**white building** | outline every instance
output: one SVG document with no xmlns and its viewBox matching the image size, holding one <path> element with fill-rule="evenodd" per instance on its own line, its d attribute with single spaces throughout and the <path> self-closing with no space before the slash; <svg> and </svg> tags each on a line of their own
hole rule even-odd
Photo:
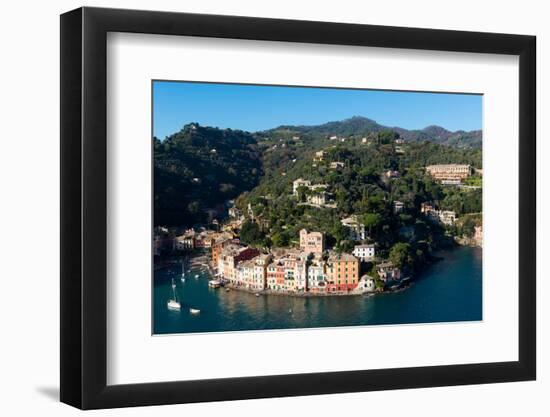
<svg viewBox="0 0 550 417">
<path fill-rule="evenodd" d="M 364 262 L 374 259 L 375 255 L 375 245 L 371 244 L 366 244 L 364 245 L 357 245 L 354 247 L 353 254 L 356 257 L 360 259 Z"/>
<path fill-rule="evenodd" d="M 375 279 L 367 275 L 365 275 L 360 278 L 357 288 L 359 292 L 365 293 L 374 292 L 376 289 L 376 284 Z"/>
<path fill-rule="evenodd" d="M 267 266 L 271 261 L 272 258 L 271 255 L 261 254 L 254 258 L 253 259 L 254 264 L 253 266 L 252 275 L 250 285 L 250 289 L 261 291 L 265 289 L 267 284 L 266 280 L 267 274 Z"/>
<path fill-rule="evenodd" d="M 446 225 L 452 225 L 455 223 L 456 219 L 456 213 L 453 211 L 446 210 L 442 210 L 437 212 L 439 219 L 440 222 Z"/>
<path fill-rule="evenodd" d="M 314 260 L 307 268 L 307 286 L 309 291 L 316 292 L 324 292 L 326 285 L 326 271 L 324 262 L 321 260 Z"/>
<path fill-rule="evenodd" d="M 294 272 L 295 290 L 299 292 L 305 292 L 307 289 L 307 261 L 302 260 L 298 260 L 295 265 Z"/>
<path fill-rule="evenodd" d="M 185 233 L 181 235 L 176 237 L 175 242 L 175 249 L 181 251 L 186 250 L 190 250 L 194 249 L 195 245 L 195 241 L 196 233 L 193 229 L 188 229 Z"/>
<path fill-rule="evenodd" d="M 315 154 L 314 161 L 321 162 L 319 161 L 323 161 L 325 155 L 325 151 L 321 150 L 322 151 L 317 151 Z"/>
<path fill-rule="evenodd" d="M 393 210 L 394 208 L 394 213 L 401 213 L 404 209 L 404 203 L 400 201 L 394 201 L 394 205 Z"/>
<path fill-rule="evenodd" d="M 387 178 L 394 179 L 400 178 L 401 175 L 400 175 L 399 171 L 395 170 L 387 170 L 385 174 Z"/>
<path fill-rule="evenodd" d="M 327 195 L 325 191 L 319 191 L 307 196 L 307 201 L 312 204 L 319 205 L 325 205 L 327 201 Z"/>
<path fill-rule="evenodd" d="M 298 191 L 299 187 L 304 187 L 309 188 L 311 185 L 311 181 L 302 179 L 302 178 L 296 179 L 298 180 L 293 181 L 293 195 L 296 196 L 298 195 Z"/>
<path fill-rule="evenodd" d="M 239 263 L 236 269 L 236 276 L 235 283 L 246 288 L 250 289 L 252 285 L 253 281 L 254 267 L 254 260 L 247 260 Z"/>
<path fill-rule="evenodd" d="M 366 234 L 365 225 L 359 222 L 356 214 L 349 217 L 341 220 L 341 224 L 348 229 L 348 235 L 349 239 L 358 241 L 359 240 L 365 240 L 367 235 Z"/>
</svg>

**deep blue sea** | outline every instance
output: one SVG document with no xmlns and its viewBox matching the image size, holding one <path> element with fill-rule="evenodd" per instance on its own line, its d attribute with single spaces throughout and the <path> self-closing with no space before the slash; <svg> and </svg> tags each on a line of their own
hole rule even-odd
<svg viewBox="0 0 550 417">
<path fill-rule="evenodd" d="M 154 334 L 276 329 L 306 328 L 364 325 L 470 321 L 482 320 L 482 250 L 478 248 L 459 247 L 439 254 L 444 259 L 428 267 L 409 288 L 399 292 L 372 296 L 320 297 L 299 297 L 264 295 L 257 297 L 253 294 L 234 290 L 227 292 L 223 289 L 212 289 L 207 286 L 210 276 L 207 272 L 193 271 L 187 274 L 185 282 L 180 282 L 181 266 L 155 271 L 153 300 L 154 304 Z M 181 311 L 168 311 L 166 304 L 172 293 L 172 277 L 175 281 L 178 299 L 181 303 Z M 200 309 L 200 314 L 192 315 L 188 308 Z"/>
</svg>

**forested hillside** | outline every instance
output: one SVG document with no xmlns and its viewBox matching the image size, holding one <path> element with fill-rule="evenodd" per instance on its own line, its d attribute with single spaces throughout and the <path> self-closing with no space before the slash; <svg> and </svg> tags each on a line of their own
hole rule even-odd
<svg viewBox="0 0 550 417">
<path fill-rule="evenodd" d="M 190 225 L 205 221 L 205 209 L 214 208 L 230 199 L 238 197 L 238 205 L 244 210 L 251 205 L 257 218 L 262 220 L 266 242 L 283 246 L 296 238 L 299 227 L 308 227 L 325 232 L 329 240 L 338 241 L 342 234 L 339 219 L 354 214 L 370 225 L 372 235 L 382 242 L 407 226 L 422 232 L 424 225 L 418 225 L 416 213 L 421 202 L 434 201 L 442 208 L 454 209 L 458 214 L 481 211 L 481 190 L 465 191 L 441 187 L 425 174 L 425 165 L 444 163 L 465 163 L 481 170 L 481 132 L 453 132 L 434 126 L 418 131 L 385 127 L 365 117 L 355 117 L 339 122 L 332 122 L 317 126 L 284 126 L 253 134 L 236 130 L 205 127 L 192 123 L 162 141 L 154 138 L 155 166 L 155 225 Z M 335 209 L 318 208 L 299 204 L 291 197 L 293 180 L 304 178 L 314 183 L 326 183 L 328 194 L 335 204 Z M 401 215 L 394 215 L 392 205 L 396 199 L 405 203 L 406 209 Z M 384 174 L 389 170 L 399 171 L 399 177 L 390 181 Z M 323 150 L 322 160 L 316 160 L 316 152 Z M 331 163 L 344 163 L 337 169 L 331 168 Z"/>
<path fill-rule="evenodd" d="M 204 210 L 222 204 L 227 200 L 236 197 L 244 191 L 252 189 L 259 181 L 262 176 L 262 164 L 261 157 L 255 138 L 249 133 L 236 130 L 205 127 L 194 124 L 188 124 L 180 131 L 161 141 L 154 138 L 154 189 L 155 225 L 174 225 L 191 224 L 203 221 L 205 217 Z"/>
</svg>

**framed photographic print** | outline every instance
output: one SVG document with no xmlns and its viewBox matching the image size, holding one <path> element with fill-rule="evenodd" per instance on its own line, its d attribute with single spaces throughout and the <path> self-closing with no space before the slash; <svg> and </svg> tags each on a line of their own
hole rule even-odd
<svg viewBox="0 0 550 417">
<path fill-rule="evenodd" d="M 535 37 L 528 36 L 129 10 L 83 8 L 61 15 L 61 239 L 61 401 L 85 409 L 531 380 L 536 376 L 535 257 Z"/>
</svg>

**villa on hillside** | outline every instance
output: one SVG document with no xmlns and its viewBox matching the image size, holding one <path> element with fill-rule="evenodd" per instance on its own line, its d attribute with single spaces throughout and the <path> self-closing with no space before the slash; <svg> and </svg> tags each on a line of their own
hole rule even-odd
<svg viewBox="0 0 550 417">
<path fill-rule="evenodd" d="M 385 172 L 385 176 L 390 179 L 397 179 L 401 177 L 399 171 L 395 170 L 389 170 Z"/>
<path fill-rule="evenodd" d="M 176 237 L 175 242 L 175 249 L 181 251 L 187 250 L 191 250 L 195 248 L 195 242 L 196 232 L 192 229 L 188 229 L 181 235 Z"/>
<path fill-rule="evenodd" d="M 348 238 L 351 240 L 358 241 L 365 240 L 367 236 L 366 231 L 365 225 L 359 221 L 357 215 L 352 215 L 351 217 L 345 218 L 341 220 L 341 224 L 348 229 Z"/>
<path fill-rule="evenodd" d="M 404 203 L 400 201 L 394 201 L 393 208 L 394 213 L 397 214 L 403 212 L 404 208 Z"/>
<path fill-rule="evenodd" d="M 364 262 L 373 260 L 375 256 L 375 245 L 373 244 L 365 244 L 361 245 L 355 245 L 354 249 L 353 250 L 353 255 L 358 258 L 362 261 Z"/>
<path fill-rule="evenodd" d="M 445 225 L 453 225 L 457 219 L 456 212 L 449 210 L 438 210 L 430 203 L 421 203 L 421 207 L 420 212 L 430 219 L 434 221 L 439 222 Z"/>
<path fill-rule="evenodd" d="M 309 188 L 311 185 L 311 181 L 302 179 L 303 178 L 296 179 L 298 180 L 293 181 L 293 194 L 294 196 L 298 196 L 298 189 L 301 187 Z"/>
<path fill-rule="evenodd" d="M 320 150 L 315 153 L 314 162 L 320 162 L 324 160 L 324 157 L 326 153 L 324 150 Z"/>
<path fill-rule="evenodd" d="M 462 180 L 466 178 L 471 175 L 473 171 L 471 165 L 459 164 L 440 164 L 438 165 L 431 165 L 426 167 L 426 172 L 436 180 L 440 182 L 445 185 L 458 185 L 462 183 Z"/>
<path fill-rule="evenodd" d="M 390 281 L 397 281 L 401 279 L 401 273 L 400 269 L 395 266 L 392 262 L 385 262 L 377 265 L 377 272 L 380 279 L 385 282 Z"/>
</svg>

